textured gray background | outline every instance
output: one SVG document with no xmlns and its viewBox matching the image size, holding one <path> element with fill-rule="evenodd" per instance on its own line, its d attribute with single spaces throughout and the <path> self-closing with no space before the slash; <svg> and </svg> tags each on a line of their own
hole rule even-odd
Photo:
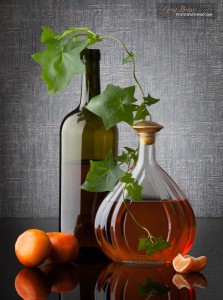
<svg viewBox="0 0 223 300">
<path fill-rule="evenodd" d="M 1 94 L 0 99 L 0 217 L 31 217 L 57 216 L 59 204 L 59 126 L 64 116 L 78 105 L 80 90 L 80 79 L 75 79 L 67 89 L 57 94 L 48 96 L 44 84 L 39 77 L 41 72 L 39 66 L 30 58 L 31 54 L 42 49 L 40 41 L 41 25 L 50 26 L 56 33 L 70 26 L 87 26 L 101 34 L 113 34 L 125 41 L 130 49 L 135 52 L 137 65 L 137 75 L 145 90 L 162 101 L 152 108 L 153 119 L 166 127 L 159 135 L 157 154 L 160 164 L 180 186 L 190 200 L 197 216 L 223 216 L 223 138 L 223 103 L 222 94 L 223 80 L 222 76 L 223 44 L 223 1 L 210 1 L 218 5 L 218 19 L 201 18 L 171 19 L 162 20 L 156 18 L 156 1 L 136 0 L 129 1 L 113 0 L 56 0 L 1 0 L 0 11 Z M 133 84 L 129 66 L 122 66 L 120 62 L 124 56 L 118 45 L 110 41 L 99 44 L 102 54 L 101 69 L 102 89 L 108 82 L 124 86 Z M 127 125 L 120 126 L 120 150 L 123 145 L 136 146 L 136 135 Z"/>
</svg>

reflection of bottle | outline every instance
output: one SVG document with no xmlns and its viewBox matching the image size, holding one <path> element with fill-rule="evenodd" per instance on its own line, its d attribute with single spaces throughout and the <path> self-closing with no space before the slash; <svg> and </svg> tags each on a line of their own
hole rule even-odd
<svg viewBox="0 0 223 300">
<path fill-rule="evenodd" d="M 83 77 L 81 99 L 79 107 L 66 116 L 62 123 L 61 130 L 61 171 L 60 202 L 60 227 L 61 231 L 75 234 L 79 241 L 80 245 L 80 256 L 85 255 L 89 258 L 93 258 L 97 253 L 101 254 L 94 233 L 94 221 L 96 212 L 101 202 L 105 196 L 105 193 L 92 193 L 80 189 L 80 185 L 84 182 L 87 173 L 89 169 L 90 160 L 103 160 L 111 148 L 115 155 L 117 150 L 118 135 L 116 126 L 108 130 L 105 129 L 100 118 L 86 109 L 85 106 L 93 96 L 100 94 L 100 78 L 99 69 L 100 51 L 96 49 L 88 49 L 83 51 L 83 59 L 86 71 Z"/>
<path fill-rule="evenodd" d="M 98 278 L 95 290 L 95 299 L 118 299 L 127 300 L 131 299 L 138 300 L 144 299 L 181 300 L 196 300 L 196 295 L 195 290 L 193 287 L 189 289 L 183 288 L 184 289 L 179 289 L 173 284 L 172 279 L 175 273 L 171 265 L 163 265 L 158 267 L 148 268 L 137 266 L 134 267 L 119 263 L 112 263 L 104 269 Z"/>
<path fill-rule="evenodd" d="M 153 122 L 146 121 L 137 123 L 133 127 L 137 132 L 139 136 L 139 157 L 136 165 L 132 171 L 132 177 L 138 180 L 143 189 L 141 201 L 132 201 L 128 199 L 128 193 L 125 191 L 123 196 L 123 184 L 119 183 L 113 191 L 104 200 L 100 207 L 96 216 L 95 226 L 97 238 L 103 250 L 107 256 L 116 261 L 122 261 L 135 264 L 153 264 L 163 262 L 171 262 L 178 253 L 186 254 L 191 247 L 195 236 L 195 217 L 191 207 L 185 196 L 179 188 L 173 181 L 161 168 L 156 161 L 155 156 L 155 133 L 160 130 L 163 126 Z M 161 237 L 171 245 L 160 251 L 155 251 L 151 254 L 151 249 L 154 243 L 154 238 L 149 238 L 148 233 L 146 229 L 157 239 Z M 139 239 L 144 239 L 139 249 Z"/>
</svg>

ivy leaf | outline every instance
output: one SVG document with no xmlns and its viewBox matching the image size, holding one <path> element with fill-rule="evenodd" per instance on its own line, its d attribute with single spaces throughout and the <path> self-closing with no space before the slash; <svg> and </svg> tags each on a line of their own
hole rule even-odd
<svg viewBox="0 0 223 300">
<path fill-rule="evenodd" d="M 146 283 L 145 285 L 141 284 L 140 283 L 138 287 L 139 289 L 139 293 L 141 296 L 148 297 L 147 300 L 150 297 L 156 296 L 156 295 L 161 297 L 165 295 L 169 290 L 169 288 L 163 285 L 162 285 L 158 282 L 152 280 L 151 278 L 147 277 L 146 279 Z"/>
<path fill-rule="evenodd" d="M 134 59 L 134 53 L 132 52 L 130 52 L 127 57 L 126 57 L 122 60 L 122 64 L 126 64 L 130 62 Z"/>
<path fill-rule="evenodd" d="M 56 35 L 51 29 L 44 26 L 42 26 L 43 31 L 41 35 L 41 42 L 46 44 L 47 48 L 51 47 L 52 44 L 54 44 L 58 43 L 58 40 Z"/>
<path fill-rule="evenodd" d="M 153 98 L 149 93 L 147 97 L 143 97 L 144 101 L 144 103 L 148 106 L 150 106 L 160 101 L 160 99 Z"/>
<path fill-rule="evenodd" d="M 59 91 L 68 85 L 73 77 L 75 75 L 84 73 L 84 66 L 81 61 L 80 56 L 80 52 L 85 48 L 86 48 L 89 42 L 88 40 L 75 41 L 71 40 L 64 45 L 63 40 L 58 40 L 55 34 L 48 28 L 43 27 L 43 32 L 40 40 L 46 44 L 46 48 L 44 51 L 38 52 L 32 55 L 33 59 L 42 66 L 42 73 L 41 78 L 45 81 L 47 88 L 49 94 Z"/>
<path fill-rule="evenodd" d="M 122 154 L 117 157 L 117 161 L 119 161 L 121 163 L 127 163 L 125 164 L 130 165 L 130 164 L 133 159 L 133 166 L 136 162 L 138 157 L 137 153 L 138 151 L 138 149 L 134 150 L 134 149 L 128 147 L 125 147 L 123 148 L 127 151 L 122 151 Z"/>
<path fill-rule="evenodd" d="M 32 55 L 32 58 L 43 67 L 48 65 L 52 57 L 56 56 L 61 50 L 63 46 L 63 42 L 58 40 L 55 33 L 49 28 L 42 26 L 43 31 L 41 35 L 41 42 L 46 44 L 46 49 L 43 51 L 38 52 Z"/>
<path fill-rule="evenodd" d="M 138 250 L 141 251 L 146 250 L 146 254 L 147 256 L 151 256 L 153 254 L 161 251 L 166 248 L 168 248 L 170 247 L 170 243 L 163 239 L 161 238 L 163 237 L 157 237 L 159 238 L 154 238 L 153 242 L 147 238 L 141 238 L 139 239 Z"/>
<path fill-rule="evenodd" d="M 148 115 L 150 115 L 149 111 L 147 109 L 145 104 L 144 103 L 142 104 L 141 105 L 137 107 L 136 115 L 135 116 L 135 120 L 145 120 Z"/>
<path fill-rule="evenodd" d="M 129 198 L 133 200 L 140 201 L 142 200 L 142 185 L 141 187 L 138 183 L 138 181 L 135 181 L 134 183 L 126 185 L 125 188 L 127 190 Z"/>
<path fill-rule="evenodd" d="M 132 178 L 132 174 L 128 172 L 125 172 L 125 175 L 119 180 L 122 182 L 127 184 L 131 184 L 134 183 L 134 178 Z"/>
<path fill-rule="evenodd" d="M 141 187 L 138 183 L 138 180 L 134 180 L 136 179 L 132 178 L 132 174 L 128 172 L 126 172 L 125 176 L 124 176 L 119 180 L 124 183 L 125 183 L 124 189 L 127 190 L 128 194 L 128 199 L 137 200 L 135 201 L 140 201 L 142 198 L 142 185 Z"/>
<path fill-rule="evenodd" d="M 108 84 L 104 92 L 97 96 L 91 99 L 90 103 L 85 107 L 95 114 L 102 118 L 105 128 L 108 129 L 122 121 L 126 122 L 130 125 L 132 125 L 134 120 L 133 113 L 135 110 L 136 104 L 135 106 L 136 99 L 134 98 L 135 86 L 132 86 L 124 88 L 110 84 Z"/>
<path fill-rule="evenodd" d="M 90 170 L 87 175 L 85 182 L 82 184 L 81 188 L 88 191 L 93 192 L 97 192 L 112 191 L 114 188 L 118 180 L 125 175 L 125 173 L 115 162 L 113 158 L 112 151 L 110 151 L 107 155 L 105 159 L 106 160 L 98 161 L 90 161 Z"/>
</svg>

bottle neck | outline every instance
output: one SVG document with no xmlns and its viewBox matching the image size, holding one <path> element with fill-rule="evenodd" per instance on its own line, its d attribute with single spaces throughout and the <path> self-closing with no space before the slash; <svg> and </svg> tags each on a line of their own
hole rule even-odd
<svg viewBox="0 0 223 300">
<path fill-rule="evenodd" d="M 157 164 L 156 159 L 156 155 L 155 140 L 154 143 L 150 144 L 142 143 L 144 142 L 140 141 L 139 146 L 139 150 L 138 163 L 140 164 L 147 165 L 145 166 L 153 165 Z"/>
<path fill-rule="evenodd" d="M 99 95 L 101 91 L 100 88 L 100 64 L 99 60 L 87 60 L 83 63 L 85 63 L 85 72 L 82 78 L 81 98 L 80 103 L 80 107 L 81 109 L 95 96 Z"/>
</svg>

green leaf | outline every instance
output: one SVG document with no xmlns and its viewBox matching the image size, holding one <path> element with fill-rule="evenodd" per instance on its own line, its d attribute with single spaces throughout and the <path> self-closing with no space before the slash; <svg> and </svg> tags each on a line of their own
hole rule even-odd
<svg viewBox="0 0 223 300">
<path fill-rule="evenodd" d="M 63 42 L 57 39 L 55 33 L 49 28 L 42 26 L 43 31 L 41 35 L 41 42 L 46 44 L 46 49 L 42 51 L 36 53 L 31 56 L 34 60 L 42 66 L 42 67 L 47 66 L 51 59 L 55 56 L 62 50 L 63 46 Z"/>
<path fill-rule="evenodd" d="M 149 93 L 147 97 L 143 97 L 144 101 L 147 106 L 150 106 L 160 101 L 160 99 L 153 98 Z"/>
<path fill-rule="evenodd" d="M 143 284 L 139 284 L 138 289 L 139 287 L 139 294 L 144 297 L 147 297 L 148 300 L 149 298 L 157 295 L 157 296 L 161 297 L 165 295 L 169 290 L 169 288 L 163 285 L 162 285 L 158 282 L 152 280 L 151 278 L 147 277 L 146 279 L 146 283 L 144 286 Z"/>
<path fill-rule="evenodd" d="M 131 125 L 132 125 L 134 120 L 133 113 L 135 110 L 136 104 L 135 106 L 136 99 L 134 98 L 135 86 L 132 86 L 124 88 L 110 84 L 108 84 L 104 92 L 97 96 L 91 99 L 89 103 L 86 107 L 92 112 L 102 118 L 105 128 L 108 129 L 117 124 L 123 121 Z"/>
<path fill-rule="evenodd" d="M 51 93 L 59 91 L 65 87 L 69 84 L 74 75 L 76 75 L 84 73 L 84 66 L 81 61 L 80 56 L 80 52 L 88 45 L 88 41 L 84 40 L 75 42 L 71 40 L 71 41 L 66 44 L 63 51 L 53 57 L 52 58 L 46 67 L 43 68 L 42 78 L 45 80 L 48 89 L 48 93 Z"/>
<path fill-rule="evenodd" d="M 140 238 L 139 241 L 138 247 L 138 251 L 142 251 L 145 250 L 145 244 L 147 240 L 146 238 Z"/>
<path fill-rule="evenodd" d="M 130 52 L 127 57 L 126 57 L 122 60 L 122 64 L 126 64 L 130 62 L 134 59 L 134 53 L 132 52 Z"/>
<path fill-rule="evenodd" d="M 146 238 L 141 238 L 139 239 L 138 250 L 141 251 L 146 250 L 146 254 L 147 256 L 151 256 L 153 254 L 161 251 L 166 248 L 168 248 L 170 247 L 170 243 L 163 239 L 161 238 L 163 237 L 153 238 L 153 243 L 150 239 Z"/>
<path fill-rule="evenodd" d="M 46 44 L 47 47 L 51 45 L 52 42 L 58 41 L 58 40 L 55 33 L 49 28 L 48 28 L 44 26 L 42 26 L 43 31 L 41 35 L 41 42 Z"/>
<path fill-rule="evenodd" d="M 137 107 L 136 115 L 135 116 L 135 120 L 145 120 L 148 115 L 150 115 L 149 111 L 147 109 L 145 104 L 144 103 L 142 104 L 141 105 Z"/>
<path fill-rule="evenodd" d="M 119 161 L 121 163 L 127 163 L 125 164 L 130 165 L 132 160 L 133 162 L 133 166 L 136 162 L 138 157 L 137 152 L 138 154 L 138 148 L 134 150 L 134 149 L 128 147 L 124 147 L 124 149 L 127 151 L 122 151 L 122 154 L 117 157 L 117 161 Z"/>
<path fill-rule="evenodd" d="M 129 184 L 125 186 L 126 191 L 127 189 L 128 194 L 128 198 L 133 200 L 140 201 L 142 200 L 142 185 L 141 187 L 138 183 L 138 181 L 134 181 L 134 183 Z"/>
<path fill-rule="evenodd" d="M 95 192 L 112 191 L 114 188 L 118 180 L 125 175 L 125 173 L 115 162 L 113 158 L 112 152 L 110 151 L 106 157 L 105 160 L 101 161 L 90 161 L 90 170 L 87 175 L 86 180 L 82 185 L 81 188 L 91 192 Z"/>
<path fill-rule="evenodd" d="M 126 172 L 124 176 L 120 179 L 120 181 L 127 184 L 131 184 L 134 183 L 134 178 L 132 178 L 132 174 L 128 172 Z"/>
<path fill-rule="evenodd" d="M 65 45 L 63 40 L 59 40 L 53 32 L 49 28 L 43 27 L 43 32 L 40 40 L 46 44 L 46 48 L 44 51 L 38 52 L 32 55 L 33 59 L 42 66 L 42 73 L 41 78 L 45 81 L 47 88 L 49 94 L 59 91 L 65 87 L 69 84 L 74 75 L 76 75 L 84 73 L 84 66 L 81 61 L 80 56 L 80 52 L 85 48 L 86 48 L 89 42 L 88 40 L 75 41 L 71 39 Z"/>
<path fill-rule="evenodd" d="M 132 177 L 132 173 L 126 172 L 125 176 L 124 176 L 119 180 L 124 183 L 125 183 L 124 189 L 127 190 L 128 194 L 127 198 L 130 199 L 134 200 L 139 201 L 142 199 L 142 185 L 141 187 L 138 183 L 138 180 L 136 180 L 133 178 Z"/>
</svg>

